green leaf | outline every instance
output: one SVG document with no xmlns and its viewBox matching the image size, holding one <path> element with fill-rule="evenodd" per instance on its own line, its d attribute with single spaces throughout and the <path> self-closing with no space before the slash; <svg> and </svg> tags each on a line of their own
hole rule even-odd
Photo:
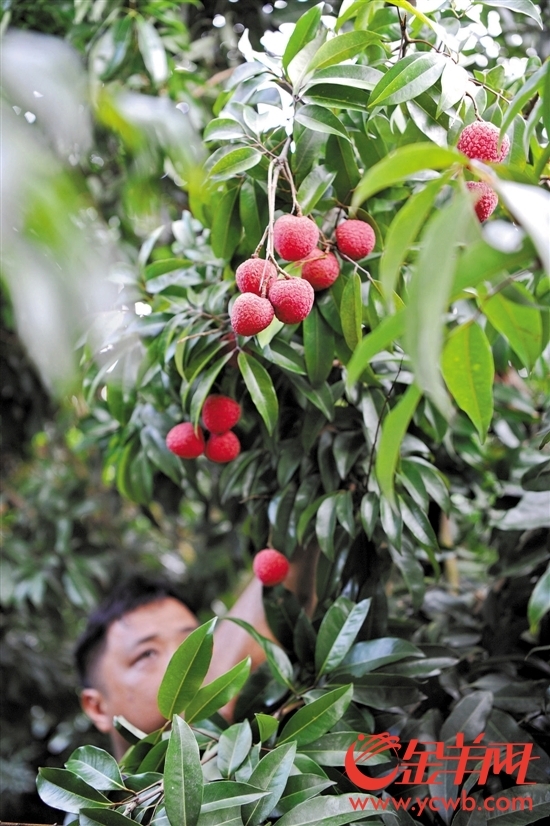
<svg viewBox="0 0 550 826">
<path fill-rule="evenodd" d="M 300 804 L 277 821 L 277 826 L 344 826 L 355 821 L 364 819 L 376 814 L 374 807 L 370 810 L 352 811 L 349 794 L 339 795 L 340 796 L 324 795 L 308 800 Z"/>
<path fill-rule="evenodd" d="M 251 785 L 269 792 L 267 796 L 253 803 L 245 805 L 242 811 L 244 826 L 256 826 L 268 818 L 273 809 L 277 804 L 282 795 L 293 764 L 296 748 L 295 742 L 279 746 L 264 756 L 253 771 L 249 779 Z"/>
<path fill-rule="evenodd" d="M 215 118 L 207 124 L 204 133 L 204 141 L 223 141 L 243 137 L 243 127 L 238 121 L 231 118 Z"/>
<path fill-rule="evenodd" d="M 368 90 L 372 90 L 384 75 L 381 71 L 372 67 L 358 64 L 352 65 L 347 64 L 345 65 L 339 65 L 317 71 L 308 79 L 306 89 L 309 90 L 317 84 L 329 85 L 352 86 L 357 89 Z M 379 39 L 377 35 L 371 34 L 371 40 Z"/>
<path fill-rule="evenodd" d="M 296 121 L 311 130 L 323 133 L 334 134 L 349 140 L 349 136 L 346 129 L 339 119 L 328 108 L 315 104 L 306 104 L 298 109 L 295 116 Z"/>
<path fill-rule="evenodd" d="M 148 72 L 155 84 L 160 84 L 167 80 L 169 72 L 166 54 L 162 40 L 157 30 L 151 21 L 143 19 L 141 16 L 137 16 L 138 42 L 139 48 Z"/>
<path fill-rule="evenodd" d="M 259 198 L 259 190 L 253 181 L 245 180 L 242 185 L 239 198 L 239 213 L 241 222 L 244 229 L 245 235 L 250 247 L 255 249 L 261 239 L 264 229 L 262 204 Z"/>
<path fill-rule="evenodd" d="M 244 620 L 233 617 L 227 617 L 227 619 L 245 629 L 262 648 L 266 656 L 267 661 L 274 677 L 278 683 L 292 689 L 293 671 L 292 664 L 286 654 L 281 647 L 257 632 L 253 626 Z"/>
<path fill-rule="evenodd" d="M 218 375 L 234 353 L 230 352 L 224 355 L 208 368 L 201 376 L 197 387 L 192 398 L 190 412 L 190 418 L 195 427 L 198 425 L 203 405 L 206 398 L 209 394 L 212 387 Z"/>
<path fill-rule="evenodd" d="M 324 195 L 332 183 L 335 177 L 335 172 L 329 172 L 325 166 L 320 165 L 311 170 L 301 183 L 297 193 L 297 200 L 304 214 L 309 214 L 314 208 Z"/>
<path fill-rule="evenodd" d="M 368 170 L 357 187 L 352 199 L 352 207 L 356 208 L 374 194 L 424 169 L 445 169 L 457 163 L 463 165 L 468 161 L 463 155 L 455 150 L 442 148 L 432 143 L 425 142 L 406 145 L 391 152 L 384 158 Z"/>
<path fill-rule="evenodd" d="M 531 633 L 535 634 L 542 618 L 550 609 L 550 564 L 537 583 L 530 597 L 528 605 L 527 614 L 530 625 Z"/>
<path fill-rule="evenodd" d="M 423 567 L 417 559 L 413 549 L 408 542 L 404 542 L 402 548 L 401 552 L 390 546 L 389 550 L 392 561 L 401 574 L 408 590 L 412 598 L 412 602 L 415 610 L 419 610 L 423 602 L 426 586 Z"/>
<path fill-rule="evenodd" d="M 248 656 L 227 672 L 200 689 L 186 708 L 186 720 L 190 723 L 195 720 L 205 719 L 222 707 L 239 692 L 249 676 L 251 660 Z"/>
<path fill-rule="evenodd" d="M 298 522 L 297 533 L 297 538 L 299 543 L 302 543 L 306 529 L 309 523 L 318 510 L 321 504 L 333 494 L 328 493 L 321 496 L 307 506 L 302 513 Z"/>
<path fill-rule="evenodd" d="M 279 745 L 290 740 L 295 741 L 299 747 L 312 742 L 327 732 L 341 719 L 348 707 L 353 693 L 353 685 L 346 685 L 327 692 L 323 696 L 297 711 L 285 725 L 278 741 Z"/>
<path fill-rule="evenodd" d="M 529 792 L 526 796 L 526 785 L 515 786 L 504 791 L 499 791 L 497 800 L 503 799 L 509 801 L 508 812 L 496 810 L 489 813 L 486 821 L 489 826 L 525 826 L 532 823 L 541 823 L 550 816 L 550 784 L 538 783 L 529 787 Z M 519 805 L 525 804 L 525 808 L 518 809 L 517 800 L 521 801 Z"/>
<path fill-rule="evenodd" d="M 328 559 L 333 560 L 334 556 L 334 534 L 336 526 L 338 493 L 331 494 L 320 503 L 317 509 L 315 531 L 319 545 L 322 551 Z"/>
<path fill-rule="evenodd" d="M 450 300 L 455 301 L 467 287 L 477 286 L 482 281 L 491 280 L 496 276 L 504 272 L 513 272 L 516 268 L 521 267 L 531 256 L 530 250 L 524 248 L 514 253 L 506 253 L 492 247 L 483 240 L 479 241 L 468 246 L 460 255 L 454 277 Z"/>
<path fill-rule="evenodd" d="M 519 89 L 510 103 L 505 113 L 500 129 L 500 135 L 503 136 L 516 117 L 528 103 L 535 94 L 541 92 L 543 87 L 545 78 L 548 68 L 548 64 L 545 64 L 536 71 Z"/>
<path fill-rule="evenodd" d="M 222 156 L 212 167 L 209 172 L 211 178 L 218 180 L 228 180 L 239 174 L 252 168 L 260 162 L 262 155 L 260 151 L 252 147 L 239 147 Z"/>
<path fill-rule="evenodd" d="M 437 109 L 437 115 L 448 110 L 457 103 L 463 99 L 469 79 L 466 69 L 458 64 L 450 58 L 447 58 L 445 64 L 441 77 L 441 94 Z"/>
<path fill-rule="evenodd" d="M 314 57 L 308 65 L 307 70 L 309 72 L 342 63 L 358 54 L 368 45 L 372 42 L 373 38 L 371 33 L 363 31 L 354 31 L 333 38 L 325 43 L 319 48 Z"/>
<path fill-rule="evenodd" d="M 413 277 L 409 286 L 409 300 L 406 308 L 407 326 L 405 337 L 406 349 L 410 358 L 417 383 L 444 416 L 449 417 L 451 413 L 451 406 L 441 378 L 440 363 L 443 341 L 443 329 L 444 315 L 448 306 L 459 245 L 470 241 L 469 231 L 473 220 L 469 199 L 465 193 L 458 193 L 450 204 L 432 217 L 422 237 L 422 246 Z"/>
<path fill-rule="evenodd" d="M 241 351 L 238 356 L 238 365 L 253 402 L 261 416 L 270 435 L 272 435 L 277 425 L 279 408 L 277 396 L 270 375 L 260 363 L 253 357 Z"/>
<path fill-rule="evenodd" d="M 265 742 L 270 739 L 273 734 L 277 731 L 279 723 L 277 719 L 273 716 L 261 713 L 256 713 L 255 718 L 258 726 L 261 742 Z"/>
<path fill-rule="evenodd" d="M 266 346 L 263 350 L 264 357 L 276 365 L 299 375 L 305 376 L 307 372 L 303 357 L 290 345 L 278 338 L 270 342 L 270 346 Z"/>
<path fill-rule="evenodd" d="M 318 795 L 323 791 L 331 786 L 336 785 L 334 781 L 323 779 L 317 774 L 307 773 L 289 776 L 285 789 L 285 794 L 279 801 L 277 805 L 277 813 L 284 814 L 291 811 L 302 802 Z"/>
<path fill-rule="evenodd" d="M 401 548 L 402 530 L 402 518 L 400 514 L 392 505 L 386 497 L 380 497 L 380 522 L 383 529 L 391 544 L 398 550 Z"/>
<path fill-rule="evenodd" d="M 369 98 L 369 108 L 376 106 L 398 104 L 413 99 L 429 89 L 434 85 L 441 75 L 445 66 L 445 59 L 433 52 L 423 52 L 408 56 L 400 60 L 393 66 L 389 70 L 374 88 Z"/>
<path fill-rule="evenodd" d="M 382 710 L 390 709 L 395 706 L 406 707 L 418 702 L 426 696 L 418 688 L 417 683 L 412 679 L 401 676 L 382 673 L 374 674 L 368 672 L 365 676 L 355 679 L 353 698 L 355 702 L 371 708 Z"/>
<path fill-rule="evenodd" d="M 301 16 L 297 22 L 283 54 L 282 61 L 283 68 L 286 72 L 291 61 L 302 49 L 308 43 L 315 38 L 321 18 L 321 7 L 318 5 L 310 9 Z"/>
<path fill-rule="evenodd" d="M 334 402 L 329 388 L 326 382 L 317 388 L 313 388 L 303 379 L 297 375 L 290 375 L 289 378 L 291 382 L 299 391 L 307 399 L 316 407 L 317 407 L 330 422 L 334 417 Z"/>
<path fill-rule="evenodd" d="M 158 691 L 158 706 L 161 713 L 166 719 L 171 719 L 174 714 L 180 714 L 195 696 L 201 685 L 210 665 L 213 647 L 213 632 L 218 618 L 214 618 L 195 630 L 186 638 L 173 655 L 169 663 Z"/>
<path fill-rule="evenodd" d="M 362 338 L 362 309 L 361 280 L 359 274 L 355 272 L 348 280 L 344 288 L 340 305 L 340 315 L 345 342 L 351 350 L 354 350 Z"/>
<path fill-rule="evenodd" d="M 92 806 L 98 808 L 103 808 L 111 806 L 110 801 L 102 794 L 70 771 L 56 768 L 40 768 L 37 779 L 37 787 L 38 793 L 43 802 L 55 809 L 59 809 L 65 812 L 76 813 L 84 806 Z"/>
<path fill-rule="evenodd" d="M 550 274 L 550 246 L 547 241 L 550 233 L 550 192 L 544 190 L 540 187 L 509 181 L 494 177 L 491 184 L 506 206 L 519 223 L 529 234 L 537 250 L 546 272 Z"/>
<path fill-rule="evenodd" d="M 530 0 L 479 0 L 480 3 L 493 7 L 509 9 L 517 13 L 525 15 L 535 20 L 542 29 L 543 25 L 540 12 L 536 5 Z"/>
<path fill-rule="evenodd" d="M 401 267 L 410 252 L 413 243 L 424 224 L 438 194 L 444 185 L 448 182 L 450 175 L 446 174 L 429 183 L 419 192 L 411 196 L 395 217 L 388 230 L 385 241 L 385 247 L 380 260 L 380 279 L 384 293 L 388 302 L 392 301 L 392 293 L 395 288 L 399 275 Z"/>
<path fill-rule="evenodd" d="M 444 722 L 440 734 L 441 740 L 449 740 L 459 733 L 463 734 L 465 740 L 472 741 L 485 730 L 485 725 L 493 704 L 493 694 L 489 691 L 474 691 L 461 699 Z"/>
<path fill-rule="evenodd" d="M 315 665 L 318 677 L 335 669 L 347 654 L 353 643 L 367 615 L 372 599 L 365 599 L 355 605 L 344 596 L 340 596 L 329 608 L 322 620 L 317 639 L 315 651 Z"/>
<path fill-rule="evenodd" d="M 363 528 L 369 540 L 371 540 L 373 535 L 376 524 L 378 520 L 379 508 L 379 497 L 373 492 L 369 492 L 364 495 L 361 502 L 360 511 Z"/>
<path fill-rule="evenodd" d="M 303 331 L 304 353 L 308 376 L 313 386 L 318 386 L 324 383 L 330 374 L 333 365 L 334 353 L 334 334 L 332 330 L 314 305 L 309 315 L 303 320 Z"/>
<path fill-rule="evenodd" d="M 396 662 L 409 657 L 423 657 L 423 651 L 407 641 L 397 638 L 386 637 L 364 642 L 355 643 L 349 653 L 336 670 L 336 673 L 342 673 L 356 677 L 360 677 L 385 665 Z"/>
<path fill-rule="evenodd" d="M 135 822 L 135 821 L 118 812 L 104 809 L 92 808 L 84 808 L 79 811 L 79 817 L 78 822 L 79 826 L 126 826 Z"/>
<path fill-rule="evenodd" d="M 438 549 L 438 543 L 434 531 L 424 510 L 412 499 L 405 495 L 399 496 L 399 508 L 403 521 L 418 542 L 426 548 Z M 439 568 L 437 560 L 431 559 L 438 574 Z"/>
<path fill-rule="evenodd" d="M 493 326 L 497 330 L 509 341 L 510 345 L 525 366 L 530 370 L 541 353 L 543 340 L 542 335 L 542 323 L 540 311 L 534 307 L 527 304 L 520 304 L 510 300 L 501 292 L 480 300 L 480 307 Z M 515 284 L 514 289 L 520 297 L 531 300 L 531 294 L 523 285 Z"/>
<path fill-rule="evenodd" d="M 386 348 L 397 338 L 403 335 L 405 331 L 405 314 L 402 310 L 393 315 L 385 317 L 380 323 L 376 329 L 363 338 L 355 350 L 347 366 L 347 386 L 351 387 L 361 376 L 374 356 Z"/>
<path fill-rule="evenodd" d="M 422 395 L 421 390 L 414 384 L 409 387 L 396 405 L 385 418 L 382 427 L 381 436 L 376 459 L 376 473 L 382 494 L 393 504 L 395 503 L 394 484 L 394 478 L 399 456 L 401 444 L 414 413 Z"/>
<path fill-rule="evenodd" d="M 172 722 L 172 729 L 166 756 L 166 763 L 164 775 L 165 808 L 171 826 L 195 826 L 199 817 L 203 794 L 203 779 L 198 746 L 194 735 L 188 724 L 176 714 Z"/>
<path fill-rule="evenodd" d="M 112 756 L 102 749 L 94 746 L 83 746 L 74 751 L 65 765 L 67 769 L 75 774 L 94 788 L 101 791 L 112 790 L 121 790 L 125 788 L 117 762 Z"/>
<path fill-rule="evenodd" d="M 442 370 L 445 383 L 458 405 L 470 418 L 478 431 L 481 441 L 485 440 L 493 413 L 493 394 L 494 364 L 492 351 L 486 336 L 481 327 L 474 322 L 468 322 L 452 331 L 443 350 L 442 359 Z"/>
<path fill-rule="evenodd" d="M 238 203 L 239 185 L 234 185 L 227 188 L 221 197 L 217 197 L 210 239 L 214 255 L 228 261 L 232 256 L 240 241 L 242 230 L 239 216 Z"/>
<path fill-rule="evenodd" d="M 201 814 L 201 823 L 203 814 L 231 808 L 232 807 L 245 805 L 255 801 L 264 797 L 265 793 L 263 790 L 256 788 L 248 783 L 231 781 L 218 781 L 208 783 L 204 786 L 204 790 Z"/>
<path fill-rule="evenodd" d="M 246 758 L 252 745 L 252 732 L 248 720 L 235 724 L 226 729 L 220 736 L 218 743 L 217 765 L 220 772 L 225 779 L 229 779 L 232 774 L 236 771 Z"/>
<path fill-rule="evenodd" d="M 101 81 L 111 80 L 126 58 L 128 48 L 131 44 L 134 25 L 134 18 L 129 13 L 115 22 L 111 29 L 114 47 L 113 53 L 106 67 L 100 77 Z"/>
<path fill-rule="evenodd" d="M 338 199 L 342 202 L 347 203 L 351 193 L 355 188 L 360 178 L 360 173 L 354 151 L 350 143 L 337 136 L 330 136 L 327 143 L 326 165 L 328 169 L 335 173 L 334 186 Z"/>
<path fill-rule="evenodd" d="M 541 492 L 550 490 L 550 458 L 545 461 L 538 463 L 529 469 L 521 478 L 521 485 L 524 490 L 535 491 Z"/>
</svg>

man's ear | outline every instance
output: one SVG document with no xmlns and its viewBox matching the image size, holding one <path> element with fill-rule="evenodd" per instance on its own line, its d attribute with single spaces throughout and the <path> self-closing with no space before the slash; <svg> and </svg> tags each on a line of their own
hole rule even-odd
<svg viewBox="0 0 550 826">
<path fill-rule="evenodd" d="M 85 713 L 92 721 L 98 730 L 103 733 L 109 733 L 112 729 L 112 716 L 110 713 L 104 696 L 100 690 L 93 688 L 86 688 L 82 691 L 80 700 L 82 708 Z"/>
</svg>

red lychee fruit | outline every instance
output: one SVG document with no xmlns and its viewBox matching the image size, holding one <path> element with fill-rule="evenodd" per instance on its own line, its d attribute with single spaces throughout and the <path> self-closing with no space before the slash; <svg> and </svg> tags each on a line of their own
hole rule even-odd
<svg viewBox="0 0 550 826">
<path fill-rule="evenodd" d="M 474 191 L 477 195 L 474 207 L 477 216 L 480 222 L 485 221 L 494 211 L 498 203 L 498 196 L 490 186 L 484 182 L 467 182 L 466 186 L 470 191 Z"/>
<path fill-rule="evenodd" d="M 281 583 L 285 578 L 289 571 L 289 561 L 283 554 L 276 550 L 272 549 L 263 549 L 255 557 L 253 563 L 253 571 L 257 578 L 266 586 L 273 586 Z"/>
<path fill-rule="evenodd" d="M 510 141 L 507 135 L 504 135 L 499 148 L 499 128 L 491 123 L 483 121 L 476 121 L 463 128 L 457 144 L 457 149 L 471 159 L 500 163 L 507 157 L 510 147 Z"/>
<path fill-rule="evenodd" d="M 211 435 L 206 444 L 205 454 L 208 459 L 217 463 L 226 463 L 232 461 L 239 455 L 241 448 L 240 441 L 233 431 L 228 431 L 224 433 Z"/>
<path fill-rule="evenodd" d="M 196 458 L 204 452 L 205 446 L 204 437 L 202 431 L 198 426 L 196 430 L 190 422 L 177 424 L 169 431 L 166 437 L 166 445 L 169 450 L 181 458 L 190 459 Z"/>
<path fill-rule="evenodd" d="M 240 419 L 241 411 L 240 405 L 234 400 L 227 396 L 212 394 L 205 401 L 202 410 L 202 419 L 204 427 L 212 433 L 219 434 L 224 433 L 234 427 Z"/>
<path fill-rule="evenodd" d="M 309 282 L 300 278 L 280 279 L 271 285 L 268 296 L 273 306 L 276 318 L 287 324 L 295 324 L 300 322 L 310 313 L 314 299 L 314 290 Z"/>
<path fill-rule="evenodd" d="M 232 306 L 230 313 L 231 324 L 235 333 L 245 336 L 250 336 L 255 335 L 268 327 L 273 319 L 274 313 L 273 307 L 269 300 L 261 297 L 253 293 L 244 293 L 239 295 Z"/>
<path fill-rule="evenodd" d="M 304 264 L 302 268 L 302 278 L 309 282 L 315 291 L 323 290 L 331 286 L 338 277 L 340 271 L 340 267 L 337 257 L 331 252 L 324 252 L 316 248 Z"/>
<path fill-rule="evenodd" d="M 374 231 L 370 225 L 363 221 L 355 219 L 344 220 L 337 228 L 335 233 L 338 249 L 341 253 L 354 260 L 358 260 L 363 258 L 370 254 L 374 248 L 376 241 L 376 237 Z"/>
<path fill-rule="evenodd" d="M 277 270 L 273 263 L 264 259 L 256 258 L 252 258 L 243 262 L 237 269 L 235 274 L 237 286 L 241 293 L 249 292 L 261 296 L 263 288 L 265 295 L 270 283 L 277 278 Z"/>
<path fill-rule="evenodd" d="M 314 221 L 306 217 L 286 214 L 276 220 L 273 230 L 274 247 L 278 254 L 287 261 L 297 261 L 308 257 L 319 242 L 319 230 Z"/>
</svg>

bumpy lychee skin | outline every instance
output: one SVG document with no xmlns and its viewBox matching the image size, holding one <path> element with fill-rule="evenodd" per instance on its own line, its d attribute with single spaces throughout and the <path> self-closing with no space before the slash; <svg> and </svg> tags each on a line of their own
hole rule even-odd
<svg viewBox="0 0 550 826">
<path fill-rule="evenodd" d="M 274 586 L 281 583 L 286 577 L 289 571 L 289 564 L 288 560 L 283 554 L 276 550 L 272 549 L 263 549 L 255 557 L 253 563 L 253 570 L 257 578 L 266 586 Z"/>
<path fill-rule="evenodd" d="M 498 203 L 498 196 L 490 186 L 484 182 L 467 182 L 466 186 L 471 191 L 475 192 L 477 196 L 474 207 L 477 216 L 480 222 L 484 222 L 494 211 Z"/>
<path fill-rule="evenodd" d="M 272 305 L 267 298 L 263 298 L 253 293 L 244 293 L 237 297 L 232 307 L 230 313 L 230 318 L 233 329 L 238 335 L 249 336 L 255 335 L 269 326 L 274 316 L 274 310 Z"/>
<path fill-rule="evenodd" d="M 477 121 L 463 128 L 457 144 L 457 149 L 471 159 L 476 159 L 481 161 L 502 163 L 509 153 L 510 143 L 508 136 L 504 135 L 499 148 L 499 128 L 491 123 L 483 121 Z"/>
<path fill-rule="evenodd" d="M 324 290 L 331 286 L 338 277 L 340 272 L 340 267 L 337 257 L 331 252 L 324 252 L 316 248 L 304 264 L 302 268 L 302 278 L 309 282 L 315 291 Z"/>
<path fill-rule="evenodd" d="M 277 279 L 277 270 L 273 263 L 259 258 L 252 258 L 243 262 L 237 269 L 235 274 L 237 286 L 241 293 L 249 292 L 261 296 L 263 288 L 265 295 L 270 283 Z"/>
<path fill-rule="evenodd" d="M 205 401 L 202 410 L 202 420 L 205 428 L 212 433 L 219 434 L 224 433 L 234 427 L 240 419 L 241 411 L 240 405 L 234 400 L 229 397 L 223 395 L 211 394 Z"/>
<path fill-rule="evenodd" d="M 179 424 L 172 428 L 168 433 L 166 437 L 166 444 L 169 450 L 181 458 L 190 459 L 196 458 L 204 452 L 205 446 L 204 436 L 200 427 L 195 429 L 190 422 Z"/>
<path fill-rule="evenodd" d="M 206 444 L 205 454 L 208 459 L 217 463 L 226 463 L 232 461 L 239 455 L 241 448 L 240 442 L 237 436 L 231 431 L 220 434 L 212 434 Z"/>
<path fill-rule="evenodd" d="M 271 285 L 268 296 L 278 320 L 287 324 L 295 324 L 300 322 L 309 315 L 313 305 L 314 297 L 314 290 L 309 282 L 300 278 L 280 279 Z"/>
<path fill-rule="evenodd" d="M 359 260 L 370 254 L 374 248 L 376 241 L 376 237 L 373 229 L 368 223 L 355 219 L 349 219 L 340 224 L 336 229 L 336 240 L 339 251 L 343 254 L 354 260 Z"/>
<path fill-rule="evenodd" d="M 287 214 L 277 219 L 274 225 L 273 232 L 274 247 L 278 254 L 287 261 L 297 261 L 307 258 L 317 245 L 319 240 L 319 229 L 313 221 L 306 217 L 300 217 Z"/>
</svg>

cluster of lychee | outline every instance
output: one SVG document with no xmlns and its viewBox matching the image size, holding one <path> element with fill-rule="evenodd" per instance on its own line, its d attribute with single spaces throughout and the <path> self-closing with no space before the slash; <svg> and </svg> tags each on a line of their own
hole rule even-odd
<svg viewBox="0 0 550 826">
<path fill-rule="evenodd" d="M 483 161 L 500 163 L 504 161 L 510 151 L 510 141 L 507 135 L 503 136 L 502 140 L 499 144 L 500 130 L 494 124 L 483 121 L 476 121 L 463 129 L 456 148 L 469 158 Z M 492 188 L 487 183 L 480 181 L 472 182 L 466 184 L 467 188 L 476 194 L 475 211 L 480 222 L 485 221 L 494 211 L 498 203 L 498 197 Z"/>
<path fill-rule="evenodd" d="M 232 461 L 239 455 L 241 448 L 240 441 L 232 429 L 239 421 L 241 414 L 240 405 L 235 400 L 223 395 L 212 394 L 205 400 L 202 411 L 202 420 L 204 427 L 211 434 L 206 442 L 203 430 L 189 422 L 180 423 L 172 428 L 166 436 L 166 444 L 169 450 L 181 458 L 190 459 L 197 458 L 204 453 L 208 459 L 217 463 L 226 463 Z"/>
<path fill-rule="evenodd" d="M 328 249 L 319 249 L 320 232 L 314 221 L 307 217 L 284 214 L 276 220 L 273 227 L 273 243 L 275 250 L 282 259 L 291 262 L 302 262 L 301 277 L 278 277 L 278 267 L 269 260 L 253 257 L 243 262 L 236 270 L 236 284 L 241 293 L 234 302 L 230 312 L 231 323 L 235 333 L 245 336 L 255 335 L 268 327 L 274 317 L 286 324 L 296 324 L 304 320 L 312 309 L 315 291 L 328 289 L 340 275 L 340 264 L 335 254 Z M 372 252 L 376 239 L 372 227 L 364 221 L 349 219 L 341 223 L 336 229 L 336 245 L 341 255 L 354 260 L 360 260 Z"/>
</svg>

